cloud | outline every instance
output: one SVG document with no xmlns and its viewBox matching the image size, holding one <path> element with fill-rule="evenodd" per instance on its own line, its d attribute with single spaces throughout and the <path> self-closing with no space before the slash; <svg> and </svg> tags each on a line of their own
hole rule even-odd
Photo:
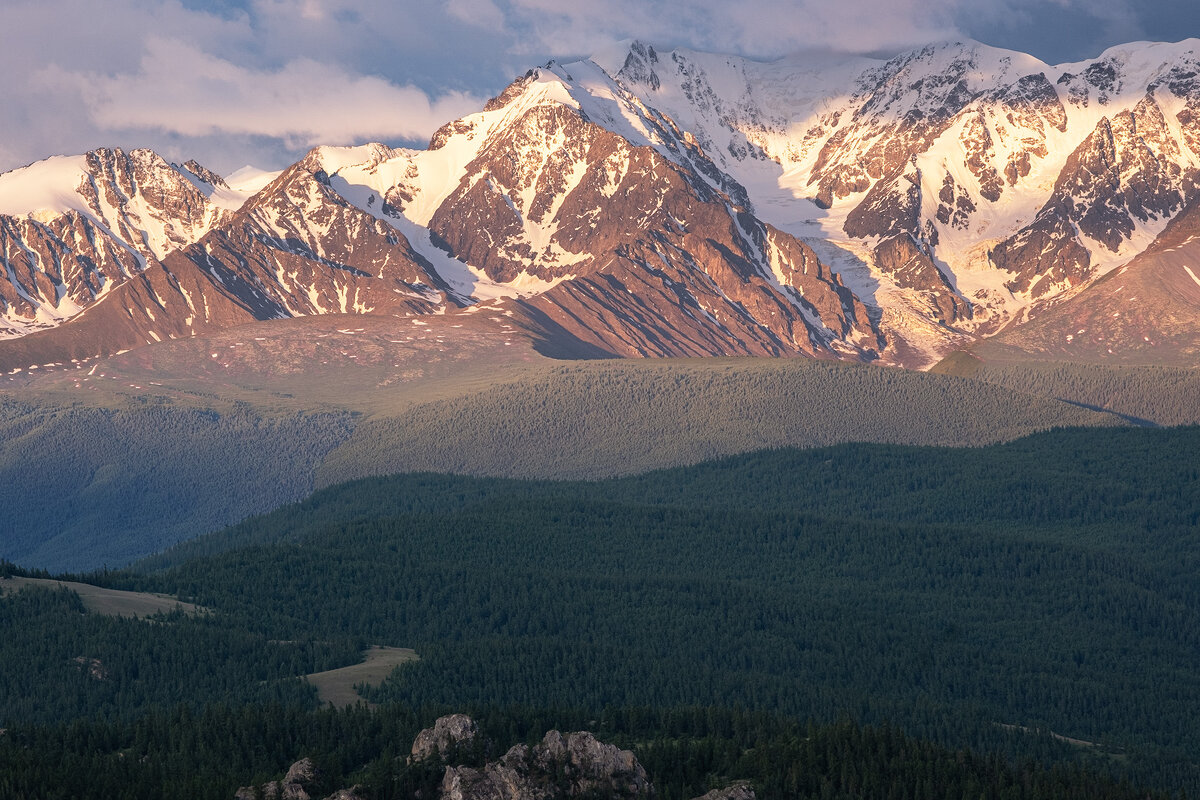
<svg viewBox="0 0 1200 800">
<path fill-rule="evenodd" d="M 506 27 L 525 34 L 514 42 L 514 48 L 529 53 L 544 51 L 559 55 L 586 54 L 614 41 L 637 38 L 666 46 L 682 46 L 767 59 L 800 50 L 817 48 L 856 53 L 891 53 L 936 41 L 966 37 L 1027 52 L 1054 63 L 1095 56 L 1107 46 L 1147 36 L 1167 39 L 1200 35 L 1200 6 L 1192 0 L 1157 0 L 1151 4 L 1137 0 L 835 0 L 743 0 L 611 0 L 603 4 L 572 3 L 565 0 L 505 0 Z"/>
<path fill-rule="evenodd" d="M 98 146 L 149 147 L 185 159 L 211 153 L 210 166 L 224 172 L 256 159 L 262 166 L 284 167 L 311 143 L 383 139 L 392 144 L 420 142 L 443 122 L 476 109 L 524 67 L 509 66 L 507 40 L 501 41 L 485 6 L 463 7 L 459 12 L 482 14 L 490 27 L 465 26 L 440 4 L 380 3 L 367 0 L 64 0 L 5 0 L 4 23 L 0 28 L 0 89 L 0 171 L 57 153 L 78 153 Z"/>
<path fill-rule="evenodd" d="M 504 12 L 491 0 L 449 0 L 446 4 L 447 12 L 455 18 L 471 25 L 496 31 L 502 30 L 506 23 Z"/>
<path fill-rule="evenodd" d="M 294 146 L 355 143 L 368 139 L 425 139 L 444 122 L 479 109 L 483 99 L 459 92 L 449 92 L 434 100 L 413 85 L 396 85 L 380 77 L 354 74 L 341 67 L 301 57 L 272 69 L 253 69 L 213 56 L 180 40 L 153 37 L 145 41 L 145 53 L 137 72 L 112 76 L 95 73 L 73 73 L 51 67 L 41 75 L 46 84 L 79 91 L 90 112 L 90 118 L 101 130 L 152 129 L 187 136 L 204 136 L 220 133 L 247 134 L 279 138 Z M 305 7 L 315 6 L 315 0 L 307 0 Z"/>
<path fill-rule="evenodd" d="M 185 158 L 210 154 L 212 168 L 224 171 L 258 159 L 263 167 L 283 167 L 311 143 L 383 139 L 393 144 L 421 140 L 445 120 L 476 109 L 482 97 L 496 94 L 514 77 L 549 58 L 584 58 L 628 38 L 765 59 L 808 48 L 884 54 L 936 40 L 965 36 L 1027 52 L 1049 61 L 1080 60 L 1122 40 L 1200 35 L 1200 5 L 1190 0 L 806 0 L 610 0 L 602 4 L 567 0 L 389 0 L 4 0 L 4 24 L 0 26 L 0 144 L 0 171 L 58 152 L 77 153 L 100 145 L 147 146 Z"/>
<path fill-rule="evenodd" d="M 511 0 L 508 7 L 517 25 L 530 29 L 538 46 L 557 52 L 586 52 L 600 41 L 639 38 L 656 42 L 767 58 L 814 47 L 860 53 L 899 48 L 955 36 L 959 32 L 946 22 L 945 1 L 897 0 L 887 3 L 876 0 L 745 0 L 736 4 L 720 0 L 613 0 L 602 5 L 564 3 L 557 0 Z"/>
</svg>

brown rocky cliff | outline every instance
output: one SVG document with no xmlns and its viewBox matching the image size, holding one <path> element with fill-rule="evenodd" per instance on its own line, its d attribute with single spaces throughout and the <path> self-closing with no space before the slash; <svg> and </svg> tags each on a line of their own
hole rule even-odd
<svg viewBox="0 0 1200 800">
<path fill-rule="evenodd" d="M 175 250 L 196 240 L 232 213 L 216 204 L 182 172 L 150 150 L 103 149 L 93 150 L 82 157 L 84 174 L 77 186 L 56 188 L 77 193 L 79 208 L 63 212 L 45 211 L 14 217 L 0 214 L 0 314 L 23 333 L 72 316 Z M 198 181 L 221 180 L 193 161 L 189 171 Z"/>
</svg>

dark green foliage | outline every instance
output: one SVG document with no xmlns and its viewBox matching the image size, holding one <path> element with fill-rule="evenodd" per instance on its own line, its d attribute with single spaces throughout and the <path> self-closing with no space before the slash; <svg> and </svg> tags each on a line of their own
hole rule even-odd
<svg viewBox="0 0 1200 800">
<path fill-rule="evenodd" d="M 314 470 L 326 453 L 349 434 L 348 416 L 321 414 L 268 418 L 241 407 L 226 413 L 151 403 L 124 409 L 36 407 L 0 398 L 0 508 L 5 509 L 0 554 L 23 564 L 65 570 L 91 569 L 101 565 L 118 566 L 179 541 L 301 497 L 312 489 Z"/>
<path fill-rule="evenodd" d="M 88 614 L 74 591 L 30 587 L 0 599 L 0 697 L 4 698 L 1 726 L 20 721 L 51 721 L 90 717 L 131 717 L 155 706 L 172 706 L 186 699 L 189 703 L 277 701 L 308 708 L 316 704 L 315 691 L 296 677 L 354 661 L 357 643 L 341 638 L 337 643 L 304 641 L 290 643 L 270 642 L 260 634 L 232 629 L 215 618 L 174 613 L 145 621 Z"/>
<path fill-rule="evenodd" d="M 972 376 L 979 381 L 1038 396 L 1057 398 L 1092 408 L 1109 410 L 1133 419 L 1161 425 L 1200 424 L 1200 370 L 1152 366 L 1129 367 L 1062 363 L 984 364 L 978 362 L 971 367 Z"/>
<path fill-rule="evenodd" d="M 263 646 L 274 639 L 414 646 L 422 660 L 402 667 L 368 697 L 405 706 L 579 708 L 588 716 L 614 706 L 722 706 L 827 720 L 843 713 L 868 724 L 890 720 L 905 731 L 948 745 L 1090 766 L 1162 787 L 1200 787 L 1200 671 L 1200 428 L 1051 431 L 1004 445 L 959 450 L 873 445 L 762 452 L 633 478 L 587 483 L 408 475 L 364 480 L 319 492 L 302 503 L 185 545 L 155 562 L 159 571 L 97 574 L 93 579 L 117 587 L 168 592 L 215 610 L 207 624 Z M 49 673 L 35 690 L 69 708 L 75 684 Z M 778 792 L 854 793 L 853 771 L 817 789 L 784 783 Z M 1004 726 L 1023 726 L 1087 741 L 1072 745 Z M 166 627 L 140 624 L 132 633 L 153 639 Z M 14 706 L 0 709 L 0 725 L 25 713 Z M 781 742 L 778 758 L 791 758 L 799 744 Z M 124 678 L 120 691 L 149 692 Z"/>
<path fill-rule="evenodd" d="M 423 656 L 370 696 L 415 705 L 508 702 L 532 705 L 725 704 L 826 718 L 847 710 L 867 722 L 887 718 L 943 742 L 1007 747 L 999 722 L 1042 728 L 1102 745 L 1081 753 L 1121 753 L 1114 766 L 1183 786 L 1200 775 L 1187 753 L 1200 750 L 1200 728 L 1192 711 L 1200 705 L 1200 464 L 1200 428 L 1055 431 L 999 446 L 957 450 L 869 445 L 760 453 L 692 467 L 597 483 L 533 482 L 422 475 L 367 480 L 323 491 L 296 506 L 180 547 L 159 565 L 241 544 L 249 547 L 187 562 L 161 574 L 122 579 L 127 587 L 165 590 L 218 609 L 237 625 L 277 638 L 359 635 L 374 643 L 414 647 Z M 230 586 L 272 586 L 274 591 L 253 599 Z"/>
</svg>

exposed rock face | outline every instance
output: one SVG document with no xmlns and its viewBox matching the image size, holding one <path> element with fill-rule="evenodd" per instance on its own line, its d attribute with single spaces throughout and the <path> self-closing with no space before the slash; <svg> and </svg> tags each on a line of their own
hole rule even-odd
<svg viewBox="0 0 1200 800">
<path fill-rule="evenodd" d="M 421 730 L 414 741 L 411 751 L 411 761 L 420 761 L 432 758 L 448 758 L 460 748 L 473 742 L 477 735 L 477 724 L 466 714 L 453 714 L 436 719 L 434 727 Z"/>
<path fill-rule="evenodd" d="M 245 205 L 231 220 L 179 254 L 216 279 L 258 319 L 332 313 L 432 312 L 446 302 L 445 285 L 399 231 L 346 201 L 329 184 L 329 177 L 309 160 L 292 167 Z"/>
<path fill-rule="evenodd" d="M 931 306 L 930 315 L 946 326 L 971 317 L 971 307 L 955 290 L 921 244 L 909 234 L 900 234 L 880 243 L 875 251 L 876 262 L 883 273 L 892 278 L 900 287 L 918 290 Z"/>
<path fill-rule="evenodd" d="M 1150 247 L 1123 267 L 1114 270 L 1073 297 L 1035 316 L 1031 320 L 998 336 L 994 346 L 1070 361 L 1136 364 L 1163 364 L 1200 368 L 1200 198 L 1179 214 Z"/>
<path fill-rule="evenodd" d="M 653 796 L 653 790 L 644 770 L 631 752 L 598 742 L 590 733 L 580 732 L 565 734 L 551 730 L 536 747 L 518 745 L 511 748 L 499 762 L 490 763 L 479 769 L 468 767 L 447 767 L 439 795 L 446 800 L 551 800 L 580 797 L 639 798 Z"/>
<path fill-rule="evenodd" d="M 252 311 L 230 294 L 212 277 L 178 254 L 173 254 L 163 263 L 152 264 L 142 273 L 134 276 L 117 287 L 85 314 L 69 323 L 0 343 L 0 371 L 9 371 L 33 365 L 60 365 L 88 360 L 164 340 L 188 337 L 254 320 Z"/>
<path fill-rule="evenodd" d="M 1169 220 L 1195 191 L 1196 168 L 1181 166 L 1181 143 L 1172 135 L 1163 112 L 1151 94 L 1132 109 L 1100 120 L 1091 134 L 1071 153 L 1056 181 L 1053 194 L 1031 225 L 1003 241 L 992 253 L 993 262 L 1016 275 L 1007 284 L 1010 289 L 1040 297 L 1084 284 L 1094 276 L 1093 258 L 1080 235 L 1090 238 L 1115 255 L 1134 234 L 1139 226 Z"/>
<path fill-rule="evenodd" d="M 536 746 L 514 745 L 498 760 L 478 766 L 447 765 L 437 794 L 440 800 L 567 800 L 577 798 L 606 798 L 610 800 L 653 798 L 655 790 L 633 753 L 599 741 L 589 732 L 562 733 L 551 729 Z M 475 744 L 478 734 L 475 722 L 467 715 L 457 714 L 439 718 L 432 727 L 421 731 L 413 742 L 410 765 L 436 758 L 454 758 L 464 745 Z M 241 787 L 234 800 L 253 800 L 257 795 L 274 800 L 310 800 L 310 791 L 320 778 L 315 768 L 307 758 L 293 764 L 282 781 L 274 781 L 259 787 Z M 747 783 L 736 783 L 726 788 L 712 791 L 695 800 L 754 800 L 755 794 Z M 326 800 L 357 800 L 358 786 L 331 794 Z"/>
<path fill-rule="evenodd" d="M 713 156 L 714 163 L 748 186 L 771 187 L 749 192 L 756 209 L 788 208 L 770 193 L 776 185 L 831 212 L 797 224 L 766 216 L 767 221 L 833 241 L 865 240 L 864 259 L 871 273 L 894 277 L 897 236 L 904 233 L 931 258 L 972 311 L 970 317 L 928 300 L 928 283 L 907 277 L 867 298 L 882 309 L 882 332 L 893 348 L 916 347 L 937 353 L 961 330 L 986 333 L 1026 311 L 1075 292 L 1139 252 L 1194 193 L 1200 161 L 1200 50 L 1194 41 L 1171 45 L 1133 45 L 1115 48 L 1092 63 L 1059 69 L 1027 56 L 969 42 L 923 48 L 882 63 L 864 59 L 809 64 L 796 58 L 765 65 L 683 51 L 650 59 L 630 57 L 619 74 L 643 100 L 684 123 Z M 957 317 L 955 328 L 927 324 Z"/>
<path fill-rule="evenodd" d="M 51 322 L 58 316 L 70 317 L 116 286 L 143 270 L 144 260 L 109 234 L 89 217 L 75 211 L 69 211 L 48 221 L 0 215 L 0 254 L 6 268 L 6 280 L 0 280 L 0 311 L 5 319 L 1 324 L 11 332 L 23 332 Z"/>
<path fill-rule="evenodd" d="M 637 146 L 594 123 L 564 104 L 537 104 L 515 117 L 505 136 L 493 139 L 466 168 L 467 176 L 432 216 L 428 226 L 454 257 L 483 269 L 490 279 L 504 283 L 528 274 L 553 285 L 528 302 L 582 341 L 617 355 L 666 356 L 732 354 L 836 353 L 835 345 L 870 359 L 882 345 L 864 307 L 803 242 L 763 224 L 695 167 L 698 158 L 668 159 L 651 146 Z"/>
</svg>

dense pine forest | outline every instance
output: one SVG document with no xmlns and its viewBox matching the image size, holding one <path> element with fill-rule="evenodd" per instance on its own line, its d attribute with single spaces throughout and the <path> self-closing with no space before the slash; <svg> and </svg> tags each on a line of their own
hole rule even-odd
<svg viewBox="0 0 1200 800">
<path fill-rule="evenodd" d="M 186 544 L 129 569 L 85 576 L 91 583 L 177 595 L 210 611 L 149 622 L 84 615 L 71 593 L 27 590 L 0 598 L 6 636 L 0 642 L 0 755 L 9 784 L 37 797 L 53 762 L 94 775 L 120 775 L 142 787 L 175 776 L 198 796 L 221 796 L 308 753 L 331 762 L 338 778 L 359 776 L 383 796 L 419 778 L 399 776 L 392 759 L 437 709 L 470 710 L 513 726 L 498 741 L 541 735 L 537 724 L 610 731 L 658 771 L 670 798 L 699 795 L 715 777 L 752 779 L 765 797 L 1008 797 L 1133 796 L 1133 785 L 1172 791 L 1200 788 L 1200 674 L 1200 462 L 1200 428 L 1055 430 L 1002 445 L 962 449 L 866 445 L 761 452 L 628 478 L 596 482 L 525 481 L 422 474 L 367 479 L 322 490 L 305 501 Z M 316 693 L 296 676 L 350 663 L 369 644 L 415 648 L 421 658 L 360 693 L 379 710 L 316 711 Z M 688 709 L 707 708 L 713 726 L 673 727 Z M 222 738 L 256 745 L 236 757 L 204 740 Z M 604 722 L 645 708 L 643 723 Z M 180 743 L 153 734 L 155 724 L 179 731 Z M 768 717 L 751 736 L 729 731 Z"/>
</svg>

